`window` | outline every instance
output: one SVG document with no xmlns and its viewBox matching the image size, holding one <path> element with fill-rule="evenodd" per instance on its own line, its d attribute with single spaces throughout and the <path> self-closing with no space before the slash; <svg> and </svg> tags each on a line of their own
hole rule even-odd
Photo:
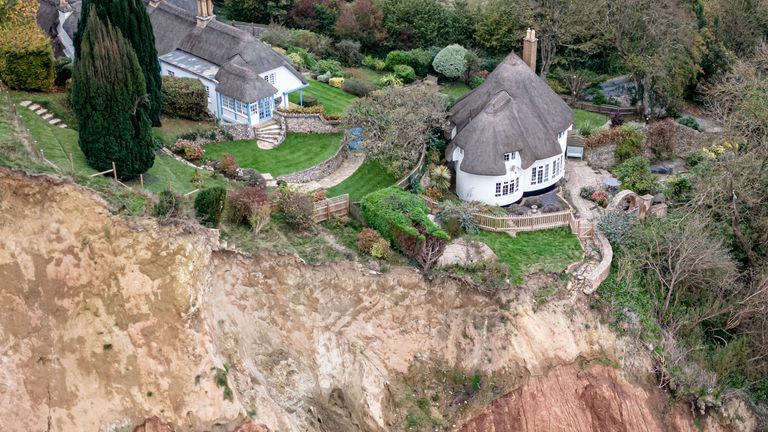
<svg viewBox="0 0 768 432">
<path fill-rule="evenodd" d="M 502 183 L 498 182 L 497 182 L 495 186 L 495 195 L 496 197 L 500 197 L 502 192 Z"/>
<path fill-rule="evenodd" d="M 235 102 L 233 98 L 225 96 L 222 96 L 222 107 L 230 110 L 233 111 L 235 110 Z"/>
<path fill-rule="evenodd" d="M 504 161 L 508 161 L 512 160 L 512 153 L 506 153 L 503 155 L 503 159 Z"/>
<path fill-rule="evenodd" d="M 507 196 L 513 194 L 519 190 L 519 178 L 510 181 L 498 182 L 495 185 L 495 197 Z"/>
<path fill-rule="evenodd" d="M 544 168 L 543 181 L 547 181 L 549 178 L 549 164 L 547 164 L 542 168 Z"/>
<path fill-rule="evenodd" d="M 240 114 L 248 116 L 248 104 L 238 101 L 236 101 L 237 112 Z"/>
<path fill-rule="evenodd" d="M 258 104 L 256 103 L 251 103 L 250 106 L 250 110 L 252 114 L 256 114 L 258 110 Z"/>
<path fill-rule="evenodd" d="M 175 72 L 171 70 L 167 70 L 168 76 L 173 77 L 175 76 Z"/>
<path fill-rule="evenodd" d="M 536 167 L 532 168 L 532 173 L 531 184 L 533 185 L 541 183 L 548 179 L 548 170 L 549 166 L 548 164 L 544 166 Z"/>
<path fill-rule="evenodd" d="M 270 73 L 272 74 L 265 75 L 262 77 L 263 79 L 271 84 L 275 84 L 275 73 Z"/>
<path fill-rule="evenodd" d="M 271 118 L 272 114 L 272 102 L 271 98 L 265 98 L 258 101 L 259 107 L 259 118 L 262 119 Z"/>
</svg>

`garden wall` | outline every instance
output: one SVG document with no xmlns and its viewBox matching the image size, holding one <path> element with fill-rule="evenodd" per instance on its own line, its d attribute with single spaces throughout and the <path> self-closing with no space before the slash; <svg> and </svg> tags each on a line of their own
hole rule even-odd
<svg viewBox="0 0 768 432">
<path fill-rule="evenodd" d="M 255 133 L 254 128 L 244 124 L 236 124 L 222 123 L 219 128 L 231 134 L 234 140 L 241 140 L 252 139 L 255 137 Z"/>
<path fill-rule="evenodd" d="M 596 230 L 596 239 L 600 246 L 601 260 L 591 273 L 585 277 L 585 285 L 583 291 L 586 294 L 591 294 L 606 280 L 610 273 L 610 270 L 613 257 L 613 252 L 609 240 L 598 230 Z"/>
<path fill-rule="evenodd" d="M 339 132 L 340 120 L 328 120 L 319 114 L 289 113 L 277 111 L 273 114 L 276 119 L 281 118 L 285 121 L 285 127 L 288 132 L 301 133 L 334 133 Z"/>
<path fill-rule="evenodd" d="M 283 180 L 290 183 L 304 183 L 320 179 L 329 175 L 337 170 L 341 165 L 348 154 L 348 149 L 346 145 L 342 144 L 336 154 L 324 162 L 315 166 L 299 172 L 278 177 L 279 180 Z"/>
</svg>

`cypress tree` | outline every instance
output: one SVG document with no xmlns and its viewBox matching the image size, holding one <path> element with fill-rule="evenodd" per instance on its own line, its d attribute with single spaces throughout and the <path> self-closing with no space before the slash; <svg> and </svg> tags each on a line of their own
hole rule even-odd
<svg viewBox="0 0 768 432">
<path fill-rule="evenodd" d="M 111 169 L 114 160 L 119 178 L 129 179 L 147 171 L 154 163 L 153 141 L 146 99 L 146 88 L 143 76 L 137 57 L 130 44 L 108 20 L 102 21 L 94 11 L 90 11 L 82 37 L 79 59 L 75 60 L 73 71 L 72 104 L 79 123 L 79 144 L 90 166 L 99 171 Z"/>
<path fill-rule="evenodd" d="M 76 51 L 76 60 L 80 55 L 80 47 L 84 28 L 87 23 L 86 18 L 93 7 L 103 21 L 109 20 L 113 25 L 121 30 L 123 37 L 128 39 L 135 52 L 140 64 L 149 96 L 150 107 L 149 114 L 154 127 L 160 127 L 160 115 L 162 104 L 162 85 L 159 62 L 152 25 L 144 4 L 142 0 L 83 0 L 81 16 L 74 39 L 74 44 Z"/>
</svg>

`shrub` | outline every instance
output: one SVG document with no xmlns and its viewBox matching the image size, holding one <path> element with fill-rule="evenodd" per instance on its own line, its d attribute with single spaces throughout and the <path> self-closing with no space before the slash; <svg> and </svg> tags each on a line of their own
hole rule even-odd
<svg viewBox="0 0 768 432">
<path fill-rule="evenodd" d="M 266 204 L 261 204 L 255 207 L 247 219 L 248 223 L 252 230 L 254 234 L 258 235 L 263 228 L 269 223 L 271 216 L 271 203 L 264 203 Z"/>
<path fill-rule="evenodd" d="M 367 55 L 362 62 L 363 66 L 367 67 L 376 71 L 383 71 L 386 67 L 386 61 Z"/>
<path fill-rule="evenodd" d="M 290 45 L 296 47 L 304 49 L 319 57 L 323 57 L 329 54 L 331 50 L 331 40 L 328 36 L 322 35 L 303 29 L 290 29 Z"/>
<path fill-rule="evenodd" d="M 370 250 L 370 255 L 376 258 L 383 259 L 388 259 L 391 254 L 390 243 L 386 239 L 382 238 L 374 242 Z"/>
<path fill-rule="evenodd" d="M 394 70 L 395 66 L 402 65 L 406 65 L 412 67 L 417 75 L 422 76 L 426 75 L 429 71 L 429 66 L 432 60 L 432 55 L 423 49 L 415 49 L 408 51 L 404 51 L 398 50 L 392 51 L 387 54 L 385 65 L 389 70 Z"/>
<path fill-rule="evenodd" d="M 318 106 L 318 100 L 316 97 L 307 95 L 302 98 L 303 107 L 308 108 Z"/>
<path fill-rule="evenodd" d="M 393 74 L 388 74 L 383 76 L 379 79 L 378 84 L 381 87 L 403 87 L 403 82 Z"/>
<path fill-rule="evenodd" d="M 561 207 L 556 204 L 555 204 L 550 203 L 545 205 L 541 208 L 541 212 L 546 214 L 547 213 L 553 213 L 561 211 Z"/>
<path fill-rule="evenodd" d="M 317 80 L 320 82 L 325 83 L 327 84 L 332 76 L 330 72 L 328 73 L 324 73 L 317 76 Z"/>
<path fill-rule="evenodd" d="M 338 42 L 335 46 L 336 50 L 335 54 L 337 59 L 343 64 L 347 66 L 355 66 L 360 65 L 363 58 L 363 56 L 360 51 L 361 46 L 360 42 L 347 39 L 345 39 Z"/>
<path fill-rule="evenodd" d="M 698 122 L 695 118 L 688 116 L 679 119 L 676 121 L 682 125 L 686 126 L 695 130 L 700 130 L 700 126 Z"/>
<path fill-rule="evenodd" d="M 371 92 L 376 88 L 373 85 L 367 81 L 350 78 L 345 80 L 342 86 L 342 90 L 354 95 L 361 97 L 367 96 Z"/>
<path fill-rule="evenodd" d="M 271 24 L 265 33 L 261 36 L 261 40 L 265 43 L 274 46 L 280 47 L 287 49 L 291 47 L 291 31 L 287 28 L 278 24 Z"/>
<path fill-rule="evenodd" d="M 598 127 L 587 120 L 586 122 L 582 124 L 579 130 L 580 134 L 584 137 L 589 137 L 593 135 L 598 132 Z"/>
<path fill-rule="evenodd" d="M 281 186 L 277 193 L 277 199 L 280 209 L 284 216 L 287 224 L 295 229 L 300 230 L 308 229 L 314 223 L 313 218 L 313 214 L 314 206 L 312 197 L 288 186 Z"/>
<path fill-rule="evenodd" d="M 602 207 L 606 207 L 608 204 L 608 196 L 607 192 L 603 191 L 596 191 L 590 196 L 590 200 L 594 202 Z"/>
<path fill-rule="evenodd" d="M 235 178 L 237 174 L 239 167 L 237 163 L 233 154 L 226 153 L 222 153 L 219 160 L 216 164 L 216 170 L 221 173 L 225 176 L 229 178 Z"/>
<path fill-rule="evenodd" d="M 376 242 L 380 240 L 387 240 L 382 237 L 380 233 L 374 229 L 369 228 L 365 228 L 361 230 L 357 237 L 357 246 L 360 251 L 367 254 L 371 255 L 371 250 Z"/>
<path fill-rule="evenodd" d="M 439 73 L 450 79 L 454 79 L 462 77 L 465 73 L 467 69 L 467 62 L 466 58 L 467 50 L 460 45 L 454 44 L 446 47 L 437 54 L 433 62 L 433 68 Z"/>
<path fill-rule="evenodd" d="M 620 244 L 631 235 L 633 217 L 629 214 L 623 211 L 615 210 L 606 213 L 598 220 L 597 227 L 606 237 L 613 246 Z"/>
<path fill-rule="evenodd" d="M 484 83 L 485 79 L 479 76 L 475 75 L 471 76 L 468 82 L 469 88 L 474 89 L 478 87 Z"/>
<path fill-rule="evenodd" d="M 437 165 L 431 169 L 430 174 L 430 179 L 432 184 L 439 190 L 443 192 L 448 190 L 450 188 L 452 176 L 450 170 L 447 166 L 443 165 Z"/>
<path fill-rule="evenodd" d="M 327 192 L 323 189 L 318 189 L 312 193 L 313 202 L 317 202 L 322 201 L 327 199 Z"/>
<path fill-rule="evenodd" d="M 582 187 L 579 194 L 581 198 L 589 200 L 591 197 L 596 191 L 595 187 L 589 186 L 584 186 L 586 187 Z"/>
<path fill-rule="evenodd" d="M 294 67 L 295 68 L 300 70 L 306 68 L 306 65 L 303 59 L 300 54 L 293 52 L 295 53 L 289 53 L 287 56 L 291 63 Z"/>
<path fill-rule="evenodd" d="M 229 208 L 230 220 L 237 223 L 249 222 L 249 218 L 255 215 L 259 208 L 264 205 L 271 207 L 269 197 L 265 188 L 259 187 L 246 186 L 242 188 L 230 191 L 227 197 Z"/>
<path fill-rule="evenodd" d="M 301 62 L 304 67 L 313 71 L 317 62 L 317 58 L 313 54 L 306 50 L 301 48 L 292 48 L 289 52 L 289 59 L 292 54 L 301 58 Z"/>
<path fill-rule="evenodd" d="M 692 185 L 688 176 L 684 175 L 681 175 L 672 177 L 667 181 L 664 193 L 671 201 L 681 203 L 689 201 L 691 197 Z"/>
<path fill-rule="evenodd" d="M 55 65 L 52 47 L 49 39 L 42 29 L 37 26 L 35 21 L 8 25 L 0 29 L 0 79 L 9 87 L 13 89 L 41 91 L 48 91 L 54 82 Z"/>
<path fill-rule="evenodd" d="M 396 77 L 406 84 L 413 82 L 417 78 L 414 70 L 411 66 L 405 65 L 396 65 L 393 69 Z"/>
<path fill-rule="evenodd" d="M 66 57 L 62 57 L 57 59 L 56 58 L 55 69 L 55 75 L 54 84 L 61 87 L 66 85 L 66 82 L 72 77 L 73 69 L 73 65 L 72 60 Z"/>
<path fill-rule="evenodd" d="M 166 76 L 162 76 L 162 93 L 163 97 L 162 112 L 166 116 L 174 118 L 184 118 L 197 121 L 205 119 L 208 115 L 207 93 L 205 87 L 200 80 L 193 78 L 181 78 Z"/>
<path fill-rule="evenodd" d="M 328 82 L 330 86 L 337 88 L 342 88 L 344 82 L 344 78 L 330 78 Z"/>
<path fill-rule="evenodd" d="M 330 59 L 318 60 L 314 68 L 316 72 L 325 74 L 330 72 L 331 74 L 335 73 L 339 73 L 343 74 L 343 67 L 339 61 Z"/>
<path fill-rule="evenodd" d="M 677 131 L 677 127 L 672 120 L 665 120 L 652 123 L 648 129 L 648 136 L 647 143 L 657 158 L 662 159 L 666 159 L 672 156 L 674 152 Z"/>
<path fill-rule="evenodd" d="M 178 215 L 180 208 L 180 198 L 175 193 L 170 190 L 162 190 L 158 196 L 158 202 L 155 204 L 153 212 L 154 216 L 160 218 L 170 218 Z"/>
<path fill-rule="evenodd" d="M 482 209 L 475 203 L 447 201 L 440 204 L 436 217 L 440 224 L 447 228 L 448 232 L 454 237 L 458 236 L 463 232 L 470 234 L 475 234 L 479 233 L 479 227 L 474 217 L 475 213 L 479 213 Z"/>
<path fill-rule="evenodd" d="M 223 187 L 212 187 L 199 192 L 194 201 L 194 206 L 197 218 L 204 225 L 214 228 L 218 226 L 223 212 L 227 193 Z"/>
<path fill-rule="evenodd" d="M 625 134 L 618 142 L 615 152 L 615 159 L 620 163 L 625 161 L 633 157 L 639 156 L 641 153 L 642 136 L 638 133 L 633 131 Z"/>
<path fill-rule="evenodd" d="M 650 164 L 647 158 L 641 156 L 637 156 L 628 160 L 614 168 L 614 172 L 621 183 L 621 188 L 631 190 L 639 194 L 656 193 L 658 186 L 656 179 L 650 171 Z"/>
<path fill-rule="evenodd" d="M 581 130 L 582 135 L 586 136 L 584 143 L 586 148 L 597 148 L 611 144 L 618 144 L 621 140 L 634 134 L 638 134 L 634 129 L 627 127 L 618 127 L 620 128 L 604 129 L 599 131 L 588 135 L 588 136 L 584 134 L 584 129 Z"/>
<path fill-rule="evenodd" d="M 371 193 L 363 198 L 361 207 L 363 215 L 369 226 L 375 229 L 405 254 L 414 258 L 422 267 L 426 271 L 431 270 L 443 252 L 449 238 L 448 234 L 430 220 L 428 216 L 429 212 L 425 202 L 417 196 L 406 192 L 396 187 L 390 187 Z"/>
<path fill-rule="evenodd" d="M 185 159 L 189 161 L 198 161 L 203 159 L 205 152 L 200 145 L 195 144 L 187 140 L 183 139 L 178 139 L 171 149 L 175 153 L 179 154 Z"/>
<path fill-rule="evenodd" d="M 625 120 L 621 112 L 616 111 L 611 117 L 611 127 L 613 128 L 618 127 L 623 125 Z"/>
</svg>

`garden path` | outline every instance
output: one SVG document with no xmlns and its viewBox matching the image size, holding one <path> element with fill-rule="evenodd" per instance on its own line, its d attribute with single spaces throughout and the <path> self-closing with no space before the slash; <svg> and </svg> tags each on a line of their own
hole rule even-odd
<svg viewBox="0 0 768 432">
<path fill-rule="evenodd" d="M 566 173 L 566 187 L 569 192 L 572 201 L 578 212 L 578 219 L 582 219 L 588 221 L 596 220 L 600 215 L 600 210 L 596 204 L 591 201 L 581 198 L 580 191 L 582 187 L 590 186 L 599 189 L 604 186 L 605 179 L 614 178 L 610 173 L 602 169 L 596 170 L 589 166 L 586 161 L 568 160 L 565 165 Z"/>
<path fill-rule="evenodd" d="M 321 189 L 328 189 L 339 184 L 355 173 L 365 160 L 365 155 L 361 152 L 351 152 L 338 169 L 329 175 L 318 180 L 305 183 L 296 183 L 292 185 L 304 192 L 309 192 Z"/>
<path fill-rule="evenodd" d="M 23 107 L 27 108 L 48 122 L 50 125 L 59 127 L 60 128 L 67 128 L 67 125 L 57 118 L 45 108 L 41 106 L 30 101 L 23 101 L 19 103 Z"/>
</svg>

